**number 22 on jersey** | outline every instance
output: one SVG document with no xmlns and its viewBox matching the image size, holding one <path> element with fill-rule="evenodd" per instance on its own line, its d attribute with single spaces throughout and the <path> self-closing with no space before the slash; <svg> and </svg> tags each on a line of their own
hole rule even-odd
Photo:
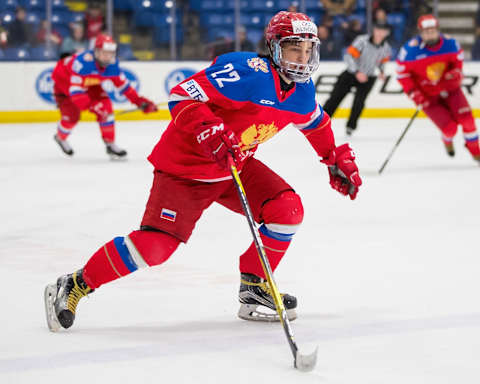
<svg viewBox="0 0 480 384">
<path fill-rule="evenodd" d="M 213 72 L 211 76 L 217 83 L 220 88 L 224 88 L 224 82 L 235 82 L 241 79 L 238 73 L 234 68 L 233 64 L 231 63 L 227 63 L 229 64 L 224 65 L 224 69 L 219 71 Z"/>
</svg>

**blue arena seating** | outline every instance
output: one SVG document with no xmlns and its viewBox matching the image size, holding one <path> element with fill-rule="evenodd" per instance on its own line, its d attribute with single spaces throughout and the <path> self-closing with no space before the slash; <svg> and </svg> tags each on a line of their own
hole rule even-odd
<svg viewBox="0 0 480 384">
<path fill-rule="evenodd" d="M 170 26 L 160 25 L 161 26 L 156 26 L 154 30 L 154 41 L 158 44 L 169 44 L 171 35 L 170 30 Z M 177 44 L 181 44 L 183 43 L 184 35 L 183 29 L 181 25 L 177 25 L 175 30 L 176 36 L 176 40 Z"/>
<path fill-rule="evenodd" d="M 4 50 L 5 56 L 5 60 L 12 61 L 21 61 L 28 60 L 30 59 L 30 55 L 28 49 L 24 48 L 8 48 Z"/>
<path fill-rule="evenodd" d="M 130 44 L 119 44 L 118 47 L 117 51 L 117 55 L 118 59 L 122 61 L 127 60 L 137 60 L 137 59 L 134 55 L 132 48 Z"/>
<path fill-rule="evenodd" d="M 37 47 L 32 48 L 29 50 L 30 56 L 30 60 L 37 61 L 50 61 L 57 60 L 59 56 L 58 51 L 54 48 L 49 49 L 45 46 L 39 46 Z"/>
<path fill-rule="evenodd" d="M 45 3 L 47 3 L 43 0 L 24 0 L 23 2 L 23 6 L 28 10 L 34 10 L 32 9 L 39 10 L 45 10 Z"/>
<path fill-rule="evenodd" d="M 14 11 L 8 10 L 7 10 L 0 13 L 0 20 L 2 25 L 4 26 L 8 26 L 11 22 L 15 20 L 15 15 Z"/>
<path fill-rule="evenodd" d="M 8 10 L 15 10 L 18 5 L 19 7 L 19 4 L 17 0 L 0 0 L 0 9 L 1 11 Z"/>
</svg>

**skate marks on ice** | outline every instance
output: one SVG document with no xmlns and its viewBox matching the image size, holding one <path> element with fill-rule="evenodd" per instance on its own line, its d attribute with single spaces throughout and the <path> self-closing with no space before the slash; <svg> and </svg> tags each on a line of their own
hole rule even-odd
<svg viewBox="0 0 480 384">
<path fill-rule="evenodd" d="M 114 363 L 154 358 L 159 358 L 159 365 L 162 357 L 169 359 L 175 356 L 190 355 L 194 356 L 203 353 L 223 354 L 233 349 L 247 351 L 266 367 L 274 368 L 280 366 L 293 369 L 288 349 L 279 347 L 285 343 L 277 324 L 267 323 L 248 323 L 237 320 L 225 321 L 215 321 L 205 320 L 188 322 L 174 325 L 156 325 L 88 328 L 74 329 L 51 336 L 53 338 L 60 336 L 68 345 L 77 338 L 97 340 L 102 339 L 110 339 L 147 343 L 139 346 L 84 350 L 52 354 L 0 359 L 0 374 L 19 372 L 48 370 L 80 366 L 87 364 L 97 364 Z M 309 346 L 319 342 L 319 350 L 332 348 L 328 342 L 385 336 L 400 336 L 405 334 L 480 327 L 480 313 L 472 313 L 397 320 L 353 321 L 341 316 L 311 314 L 302 314 L 295 326 L 296 338 Z M 275 354 L 265 353 L 266 349 L 275 350 Z"/>
</svg>

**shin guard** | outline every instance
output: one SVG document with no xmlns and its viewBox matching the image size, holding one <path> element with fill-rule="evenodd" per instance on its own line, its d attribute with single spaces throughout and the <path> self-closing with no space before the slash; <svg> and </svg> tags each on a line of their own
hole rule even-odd
<svg viewBox="0 0 480 384">
<path fill-rule="evenodd" d="M 129 274 L 140 268 L 157 265 L 166 261 L 176 249 L 179 245 L 180 241 L 172 236 L 162 232 L 144 231 L 135 231 L 124 237 L 117 237 L 107 243 L 102 247 L 92 256 L 83 269 L 83 277 L 85 281 L 90 288 L 95 289 L 104 284 Z"/>
</svg>

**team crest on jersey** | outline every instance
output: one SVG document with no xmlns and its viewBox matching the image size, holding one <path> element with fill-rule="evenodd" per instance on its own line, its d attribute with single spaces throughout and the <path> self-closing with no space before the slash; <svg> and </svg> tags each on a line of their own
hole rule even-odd
<svg viewBox="0 0 480 384">
<path fill-rule="evenodd" d="M 438 82 L 442 77 L 446 67 L 446 64 L 442 62 L 438 62 L 428 66 L 426 69 L 427 78 L 431 81 L 436 82 Z"/>
<path fill-rule="evenodd" d="M 258 57 L 254 57 L 247 60 L 248 66 L 255 70 L 255 72 L 258 72 L 259 70 L 265 73 L 268 73 L 269 71 L 267 63 L 265 61 Z"/>
<path fill-rule="evenodd" d="M 94 59 L 93 55 L 90 53 L 86 53 L 83 57 L 84 61 L 89 62 L 93 61 Z"/>
<path fill-rule="evenodd" d="M 278 127 L 272 122 L 271 124 L 259 124 L 258 126 L 254 124 L 247 128 L 241 135 L 241 142 L 240 144 L 242 151 L 246 151 L 255 147 L 261 143 L 266 141 L 275 135 L 278 131 Z"/>
<path fill-rule="evenodd" d="M 84 86 L 87 87 L 97 85 L 101 83 L 101 81 L 99 77 L 86 77 L 84 80 Z"/>
</svg>

